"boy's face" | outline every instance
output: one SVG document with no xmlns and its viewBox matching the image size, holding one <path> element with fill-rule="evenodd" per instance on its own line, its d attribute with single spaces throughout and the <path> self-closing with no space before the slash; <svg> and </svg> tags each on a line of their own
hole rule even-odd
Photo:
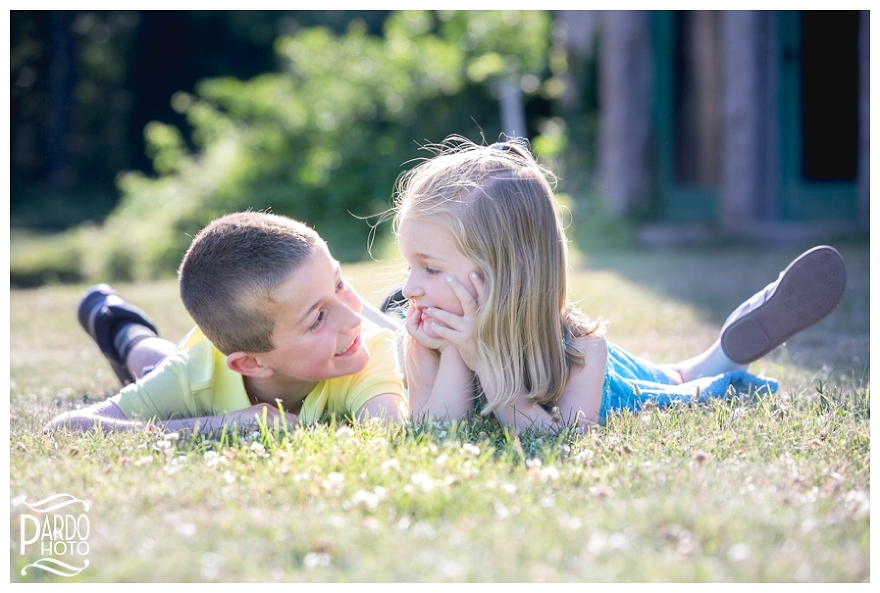
<svg viewBox="0 0 880 593">
<path fill-rule="evenodd" d="M 431 328 L 432 318 L 423 311 L 429 307 L 439 308 L 459 316 L 463 315 L 461 300 L 455 295 L 445 277 L 452 276 L 468 290 L 473 297 L 478 295 L 469 274 L 478 271 L 476 264 L 460 252 L 453 236 L 444 225 L 433 221 L 418 219 L 403 219 L 398 230 L 398 242 L 400 250 L 409 265 L 409 273 L 403 288 L 403 295 L 410 300 L 410 306 L 421 310 L 421 319 L 425 333 L 432 338 L 439 338 Z"/>
<path fill-rule="evenodd" d="M 358 295 L 342 277 L 339 265 L 324 248 L 318 248 L 310 259 L 293 272 L 275 291 L 274 330 L 272 336 L 274 350 L 258 355 L 262 362 L 273 369 L 275 377 L 306 381 L 317 381 L 361 372 L 369 361 L 370 356 L 361 340 L 362 304 Z"/>
</svg>

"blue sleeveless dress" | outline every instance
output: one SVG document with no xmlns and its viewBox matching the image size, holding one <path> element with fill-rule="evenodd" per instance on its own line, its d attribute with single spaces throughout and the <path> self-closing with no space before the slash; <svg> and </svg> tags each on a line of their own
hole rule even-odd
<svg viewBox="0 0 880 593">
<path fill-rule="evenodd" d="M 741 370 L 705 377 L 681 384 L 672 384 L 667 376 L 658 365 L 647 360 L 633 356 L 611 342 L 607 342 L 608 352 L 599 421 L 605 423 L 608 413 L 626 408 L 637 413 L 645 402 L 650 401 L 659 406 L 677 403 L 702 402 L 714 397 L 722 397 L 743 393 L 752 393 L 761 390 L 768 394 L 778 390 L 778 381 L 757 376 Z"/>
</svg>

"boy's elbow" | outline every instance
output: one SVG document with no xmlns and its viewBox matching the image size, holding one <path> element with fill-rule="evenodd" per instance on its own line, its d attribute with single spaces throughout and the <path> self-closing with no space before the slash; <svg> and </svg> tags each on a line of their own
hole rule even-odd
<svg viewBox="0 0 880 593">
<path fill-rule="evenodd" d="M 43 429 L 43 433 L 52 433 L 61 430 L 66 430 L 70 432 L 82 433 L 92 431 L 107 433 L 111 430 L 124 428 L 127 423 L 124 413 L 112 402 L 102 402 L 102 403 L 78 410 L 65 412 L 52 419 Z"/>
<path fill-rule="evenodd" d="M 59 415 L 52 419 L 43 429 L 43 434 L 51 434 L 63 430 L 80 433 L 87 432 L 93 430 L 104 432 L 103 427 L 99 419 L 94 417 L 85 417 L 67 412 Z"/>
</svg>

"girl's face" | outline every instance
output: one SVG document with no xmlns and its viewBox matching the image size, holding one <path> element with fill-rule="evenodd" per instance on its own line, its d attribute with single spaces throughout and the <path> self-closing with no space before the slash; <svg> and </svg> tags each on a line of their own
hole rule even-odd
<svg viewBox="0 0 880 593">
<path fill-rule="evenodd" d="M 477 265 L 460 252 L 453 236 L 445 226 L 439 223 L 421 219 L 403 219 L 398 230 L 398 244 L 401 252 L 409 265 L 409 273 L 403 288 L 403 295 L 410 300 L 410 306 L 420 310 L 426 334 L 434 339 L 438 337 L 431 329 L 432 318 L 424 311 L 429 307 L 435 307 L 460 316 L 463 315 L 462 304 L 449 285 L 447 277 L 452 276 L 466 288 L 475 299 L 478 295 L 469 274 L 478 271 Z"/>
</svg>

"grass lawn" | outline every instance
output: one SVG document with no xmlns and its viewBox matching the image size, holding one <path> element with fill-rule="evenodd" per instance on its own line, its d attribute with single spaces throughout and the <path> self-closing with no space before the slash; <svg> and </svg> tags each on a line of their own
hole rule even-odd
<svg viewBox="0 0 880 593">
<path fill-rule="evenodd" d="M 161 433 L 43 436 L 39 429 L 58 412 L 104 399 L 117 391 L 116 377 L 75 321 L 75 306 L 84 286 L 58 286 L 10 293 L 10 578 L 12 582 L 190 582 L 556 581 L 869 582 L 870 439 L 869 246 L 841 245 L 848 268 L 848 291 L 837 311 L 750 368 L 781 381 L 775 395 L 618 415 L 586 436 L 506 431 L 488 419 L 459 425 L 433 423 L 387 430 L 374 425 L 324 426 L 284 435 L 260 434 L 216 440 L 188 440 Z M 579 254 L 573 263 L 572 293 L 587 313 L 609 320 L 608 338 L 633 353 L 664 363 L 694 355 L 713 342 L 728 311 L 774 278 L 800 250 L 784 249 Z M 25 516 L 49 517 L 26 506 L 60 492 L 85 501 L 54 512 L 88 517 L 82 545 L 57 559 L 84 570 L 68 578 L 30 565 L 44 557 L 40 545 L 69 539 L 48 529 L 22 552 L 22 523 L 28 540 L 36 530 Z M 192 324 L 178 299 L 174 281 L 116 286 L 123 295 L 152 314 L 164 336 L 177 340 Z M 365 263 L 345 268 L 364 297 L 377 304 L 395 279 L 395 263 Z"/>
</svg>

